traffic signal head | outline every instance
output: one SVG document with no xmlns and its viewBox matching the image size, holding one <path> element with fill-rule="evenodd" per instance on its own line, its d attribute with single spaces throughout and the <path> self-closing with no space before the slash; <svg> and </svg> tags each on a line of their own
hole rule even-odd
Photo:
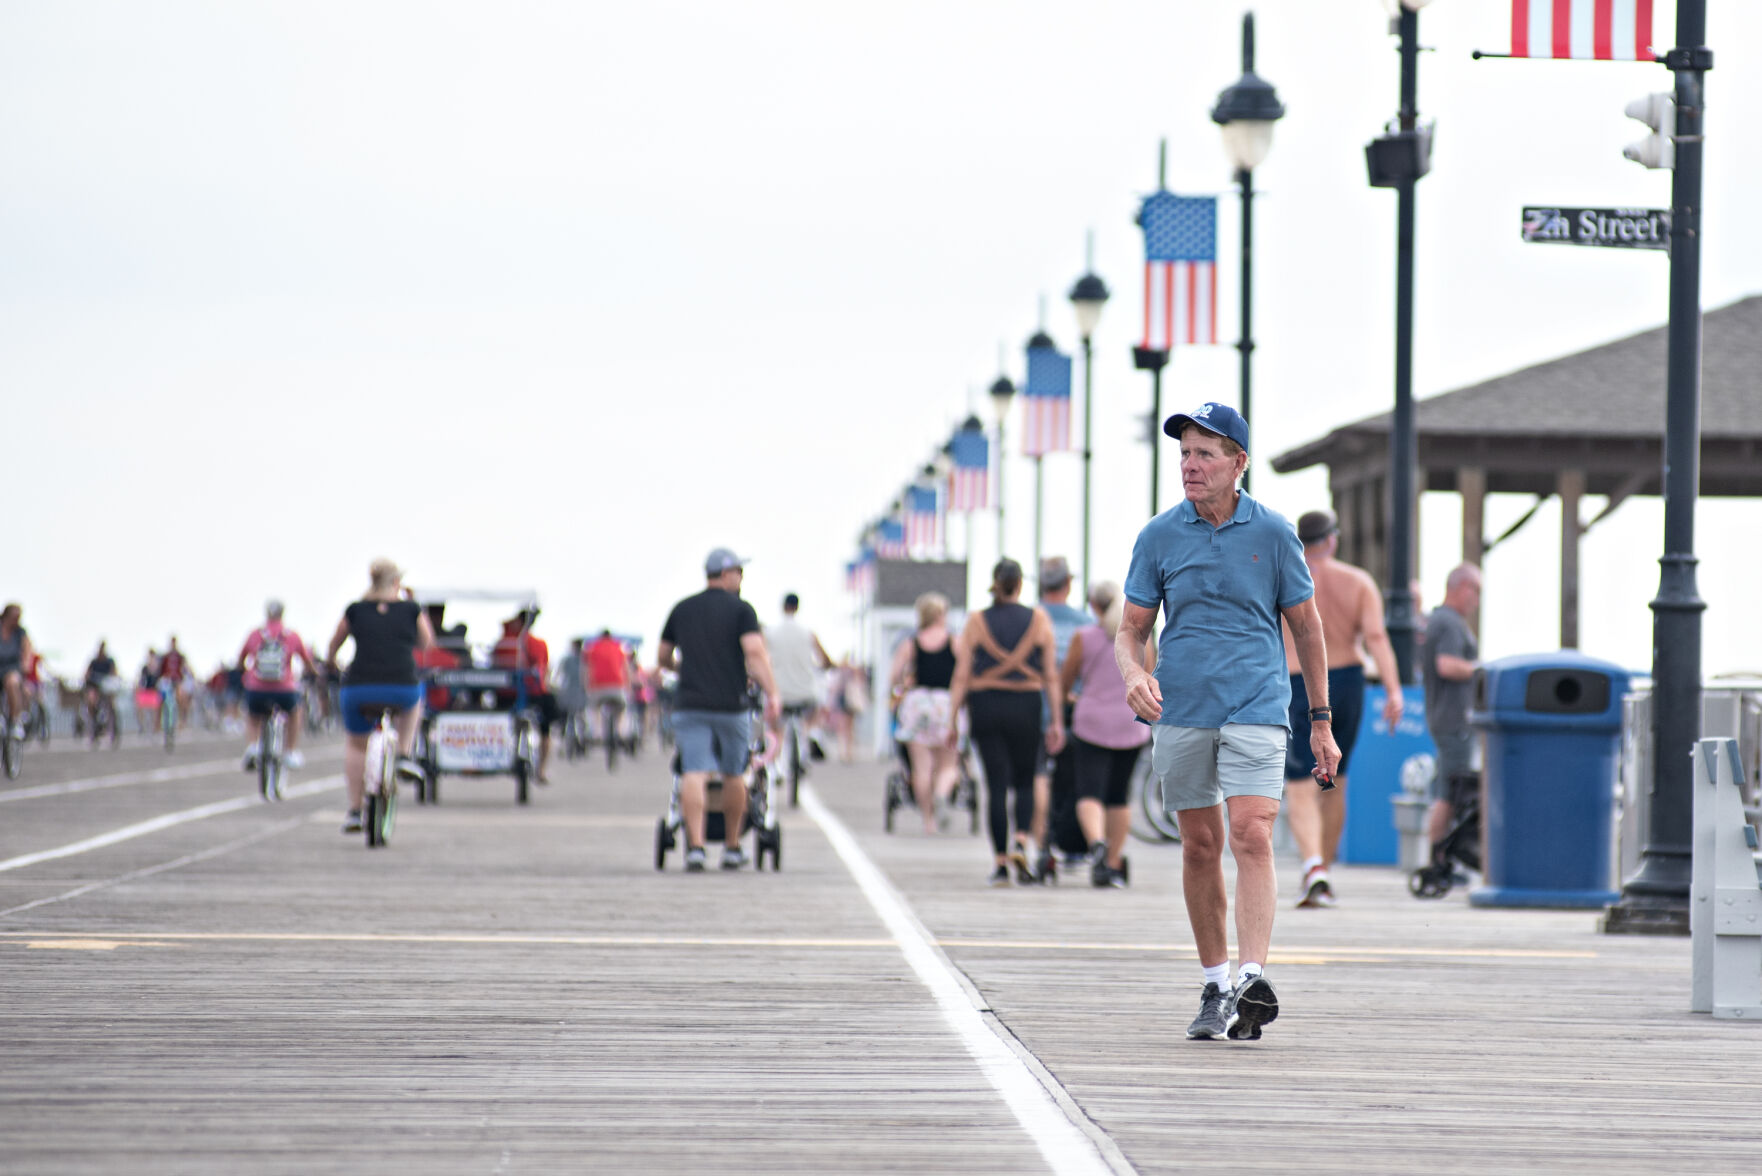
<svg viewBox="0 0 1762 1176">
<path fill-rule="evenodd" d="M 1625 109 L 1626 116 L 1649 125 L 1653 133 L 1644 139 L 1626 146 L 1623 151 L 1625 157 L 1652 169 L 1670 169 L 1674 167 L 1674 143 L 1672 138 L 1675 128 L 1675 109 L 1673 95 L 1668 92 L 1650 94 L 1629 103 Z"/>
</svg>

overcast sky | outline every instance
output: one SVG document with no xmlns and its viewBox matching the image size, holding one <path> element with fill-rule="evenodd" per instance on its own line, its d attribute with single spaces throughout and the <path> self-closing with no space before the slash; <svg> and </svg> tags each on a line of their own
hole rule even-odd
<svg viewBox="0 0 1762 1176">
<path fill-rule="evenodd" d="M 325 637 L 380 553 L 404 562 L 414 583 L 534 585 L 552 641 L 602 625 L 654 635 L 672 601 L 700 587 L 703 553 L 724 543 L 751 557 L 746 593 L 766 619 L 789 589 L 835 651 L 851 639 L 841 571 L 857 530 L 895 495 L 996 375 L 999 343 L 1014 378 L 1044 295 L 1050 333 L 1076 348 L 1066 293 L 1094 229 L 1097 267 L 1117 292 L 1096 339 L 1096 572 L 1119 577 L 1146 512 L 1148 377 L 1130 369 L 1142 248 L 1131 217 L 1168 136 L 1170 187 L 1185 193 L 1226 192 L 1230 174 L 1207 110 L 1239 72 L 1239 6 L 1204 1 L 840 3 L 136 3 L 0 0 L 0 355 L 10 488 L 0 594 L 24 603 L 27 627 L 69 673 L 108 635 L 126 666 L 174 630 L 205 666 L 234 651 L 273 594 L 300 629 Z M 1422 14 L 1421 110 L 1439 123 L 1434 173 L 1420 185 L 1416 388 L 1428 396 L 1663 322 L 1665 256 L 1523 245 L 1517 233 L 1523 203 L 1668 206 L 1670 180 L 1619 155 L 1644 130 L 1621 115 L 1627 100 L 1671 82 L 1658 65 L 1469 60 L 1508 47 L 1506 0 L 1439 0 Z M 1362 148 L 1396 109 L 1397 61 L 1379 0 L 1262 0 L 1258 66 L 1290 109 L 1257 180 L 1256 493 L 1290 516 L 1325 502 L 1325 475 L 1271 476 L 1269 457 L 1391 402 L 1395 196 L 1366 186 Z M 1709 308 L 1761 290 L 1762 5 L 1712 0 L 1703 300 Z M 1583 643 L 1587 651 L 1645 667 L 1663 515 L 1657 500 L 1631 501 L 1585 540 Z M 1762 623 L 1755 608 L 1757 502 L 1706 503 L 1699 534 L 1708 670 L 1762 669 Z M 1553 647 L 1559 508 L 1546 505 L 1526 532 L 1488 557 L 1483 649 L 1493 655 Z M 1181 352 L 1168 374 L 1165 408 L 1236 398 L 1236 352 L 1223 346 Z M 1431 494 L 1424 505 L 1422 571 L 1430 604 L 1459 548 L 1456 498 Z M 1047 459 L 1047 550 L 1077 550 L 1078 460 Z M 1010 470 L 1010 553 L 1031 550 L 1031 467 L 1018 457 Z M 1222 206 L 1222 340 L 1235 340 L 1234 201 Z M 1489 535 L 1523 512 L 1526 498 L 1491 502 Z M 975 525 L 974 559 L 995 558 L 995 520 Z M 1671 44 L 1671 6 L 1661 3 L 1656 42 Z"/>
</svg>

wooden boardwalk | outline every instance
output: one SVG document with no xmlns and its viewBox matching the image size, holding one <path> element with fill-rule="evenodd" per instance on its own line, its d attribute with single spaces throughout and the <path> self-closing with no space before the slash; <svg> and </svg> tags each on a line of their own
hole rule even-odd
<svg viewBox="0 0 1762 1176">
<path fill-rule="evenodd" d="M 254 789 L 227 744 L 27 757 L 25 778 L 0 786 L 0 1169 L 9 1173 L 142 1172 L 909 1172 L 1008 1173 L 1081 1170 L 1037 1144 L 905 954 L 825 832 L 803 811 L 787 814 L 782 874 L 655 872 L 651 846 L 668 785 L 654 758 L 621 768 L 557 764 L 553 784 L 519 809 L 510 780 L 450 781 L 440 808 L 405 806 L 392 848 L 373 853 L 341 834 L 336 746 L 319 749 L 300 778 L 316 791 L 280 805 L 226 805 Z M 1187 1043 L 1199 979 L 1178 895 L 1179 850 L 1133 844 L 1133 888 L 986 889 L 982 839 L 881 834 L 881 769 L 821 767 L 816 792 L 993 1014 L 996 1027 L 1083 1128 L 1102 1141 L 1087 1170 L 1155 1172 L 1753 1172 L 1762 1166 L 1762 1037 L 1755 1026 L 1688 1015 L 1687 942 L 1601 938 L 1587 914 L 1472 910 L 1461 895 L 1421 904 L 1386 870 L 1344 870 L 1337 910 L 1281 912 L 1270 969 L 1285 1010 L 1260 1043 Z"/>
</svg>

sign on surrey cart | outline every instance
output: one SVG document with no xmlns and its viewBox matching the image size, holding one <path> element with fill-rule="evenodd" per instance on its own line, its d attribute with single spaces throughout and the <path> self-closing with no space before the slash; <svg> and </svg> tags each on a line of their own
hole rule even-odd
<svg viewBox="0 0 1762 1176">
<path fill-rule="evenodd" d="M 1635 208 L 1577 208 L 1525 206 L 1523 210 L 1522 235 L 1525 242 L 1554 243 L 1596 247 L 1669 250 L 1670 216 L 1668 210 Z"/>
</svg>

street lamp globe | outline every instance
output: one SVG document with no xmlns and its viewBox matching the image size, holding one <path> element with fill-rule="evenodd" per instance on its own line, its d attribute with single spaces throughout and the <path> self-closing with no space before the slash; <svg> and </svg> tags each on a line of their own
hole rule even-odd
<svg viewBox="0 0 1762 1176">
<path fill-rule="evenodd" d="M 1263 162 L 1270 149 L 1273 133 L 1273 123 L 1286 113 L 1272 86 L 1253 72 L 1254 44 L 1253 15 L 1247 14 L 1243 23 L 1243 75 L 1221 93 L 1210 117 L 1221 127 L 1226 152 L 1236 172 L 1251 172 Z"/>
<path fill-rule="evenodd" d="M 1086 341 L 1092 338 L 1110 293 L 1105 283 L 1098 275 L 1090 272 L 1079 278 L 1068 295 L 1074 309 L 1080 337 Z"/>
<path fill-rule="evenodd" d="M 997 418 L 1001 422 L 1007 420 L 1009 409 L 1016 392 L 1016 388 L 1007 376 L 1000 375 L 989 388 L 989 395 L 992 401 Z"/>
</svg>

